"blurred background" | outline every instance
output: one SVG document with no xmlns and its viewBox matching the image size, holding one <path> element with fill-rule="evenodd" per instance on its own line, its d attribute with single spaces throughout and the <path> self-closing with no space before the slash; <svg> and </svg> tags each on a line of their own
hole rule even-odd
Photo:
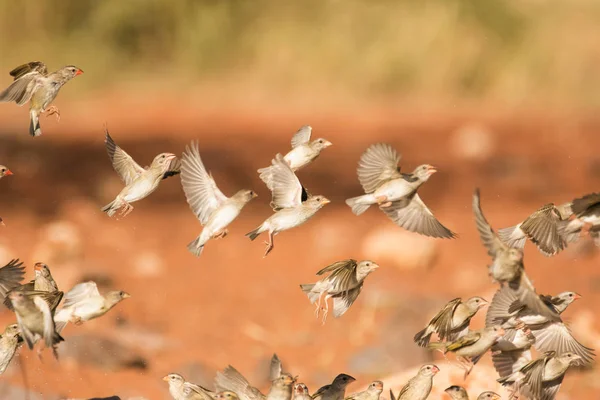
<svg viewBox="0 0 600 400">
<path fill-rule="evenodd" d="M 60 108 L 62 119 L 41 117 L 43 136 L 33 139 L 28 134 L 28 107 L 0 103 L 0 161 L 15 173 L 1 181 L 0 214 L 7 226 L 0 230 L 0 264 L 21 257 L 31 278 L 35 261 L 46 261 L 64 292 L 81 280 L 95 280 L 102 291 L 122 289 L 133 295 L 101 319 L 65 328 L 59 363 L 46 351 L 41 361 L 32 350 L 22 349 L 0 381 L 0 398 L 57 399 L 103 397 L 169 399 L 164 374 L 177 371 L 191 381 L 211 388 L 215 371 L 232 364 L 260 389 L 268 388 L 268 360 L 275 351 L 289 370 L 314 391 L 342 371 L 358 378 L 347 392 L 362 390 L 372 379 L 381 379 L 396 392 L 421 364 L 433 359 L 441 369 L 430 398 L 448 398 L 442 391 L 452 384 L 465 384 L 474 399 L 485 388 L 505 395 L 486 356 L 464 383 L 461 369 L 412 343 L 412 337 L 450 298 L 480 295 L 490 301 L 497 286 L 490 282 L 485 268 L 489 260 L 477 236 L 471 210 L 472 189 L 481 187 L 483 211 L 495 229 L 516 224 L 545 202 L 561 203 L 597 190 L 600 184 L 600 118 L 600 3 L 590 0 L 527 0 L 319 1 L 82 0 L 0 1 L 0 87 L 11 84 L 10 70 L 23 63 L 40 59 L 51 71 L 72 63 L 86 72 L 64 86 L 54 104 Z M 185 247 L 202 229 L 187 205 L 177 176 L 164 181 L 153 195 L 135 204 L 133 213 L 123 220 L 110 219 L 99 210 L 123 188 L 105 153 L 103 127 L 105 123 L 116 142 L 143 166 L 164 150 L 180 154 L 191 140 L 198 140 L 203 160 L 226 195 L 250 187 L 260 194 L 231 226 L 228 238 L 209 242 L 198 260 Z M 354 169 L 365 147 L 380 140 L 390 143 L 403 155 L 402 166 L 406 172 L 425 162 L 440 170 L 419 192 L 441 222 L 461 235 L 457 240 L 435 240 L 404 232 L 375 209 L 355 218 L 342 200 L 362 193 Z M 254 171 L 268 165 L 275 154 L 288 152 L 292 134 L 305 123 L 313 126 L 313 135 L 334 142 L 314 163 L 298 174 L 306 187 L 333 200 L 306 225 L 277 236 L 274 251 L 263 260 L 263 243 L 242 236 L 270 216 L 269 193 Z M 584 296 L 565 313 L 578 340 L 591 347 L 600 348 L 600 255 L 586 239 L 549 260 L 526 244 L 526 267 L 541 294 L 573 290 Z M 362 294 L 346 315 L 321 325 L 297 284 L 314 282 L 316 270 L 345 258 L 371 259 L 383 266 L 368 278 Z M 599 398 L 597 370 L 571 370 L 558 396 L 559 400 Z M 15 314 L 1 310 L 0 323 L 12 323 Z M 483 313 L 471 325 L 483 326 Z"/>
</svg>

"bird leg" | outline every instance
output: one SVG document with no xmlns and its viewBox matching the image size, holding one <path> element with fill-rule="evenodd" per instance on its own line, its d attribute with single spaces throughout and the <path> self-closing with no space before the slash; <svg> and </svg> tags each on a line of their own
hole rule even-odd
<svg viewBox="0 0 600 400">
<path fill-rule="evenodd" d="M 328 297 L 326 296 L 324 300 L 325 304 L 325 308 L 321 309 L 323 310 L 322 325 L 324 325 L 326 321 L 328 314 L 329 307 L 328 302 Z"/>
<path fill-rule="evenodd" d="M 72 318 L 71 316 L 70 322 L 78 326 L 83 324 L 83 322 L 81 318 L 77 316 L 73 316 Z"/>
<path fill-rule="evenodd" d="M 324 296 L 324 293 L 320 293 L 318 299 L 318 300 L 315 311 L 315 317 L 318 318 L 319 318 L 320 311 L 323 309 L 321 305 L 322 300 Z"/>
<path fill-rule="evenodd" d="M 462 366 L 465 370 L 464 379 L 466 379 L 470 373 L 473 368 L 474 365 L 472 361 L 463 357 L 459 357 L 458 359 Z"/>
<path fill-rule="evenodd" d="M 390 207 L 392 204 L 392 202 L 388 201 L 388 200 L 387 196 L 378 196 L 375 198 L 379 206 L 382 208 Z"/>
<path fill-rule="evenodd" d="M 225 238 L 226 237 L 228 233 L 228 229 L 224 229 L 224 230 L 218 232 L 212 237 L 215 239 Z"/>
<path fill-rule="evenodd" d="M 43 112 L 46 112 L 47 114 L 46 116 L 48 117 L 54 114 L 55 115 L 58 123 L 60 120 L 60 112 L 58 108 L 55 106 L 53 105 L 49 107 Z"/>
<path fill-rule="evenodd" d="M 126 202 L 124 202 L 124 205 L 122 209 L 121 216 L 119 217 L 123 218 L 133 211 L 134 207 L 130 204 Z"/>
<path fill-rule="evenodd" d="M 271 252 L 274 247 L 274 242 L 273 233 L 269 231 L 269 241 L 264 243 L 268 246 L 267 247 L 263 257 L 264 258 Z"/>
</svg>

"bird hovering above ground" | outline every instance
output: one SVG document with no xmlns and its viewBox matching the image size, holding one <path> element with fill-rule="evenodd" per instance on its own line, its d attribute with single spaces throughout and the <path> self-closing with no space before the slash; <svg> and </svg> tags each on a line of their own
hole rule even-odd
<svg viewBox="0 0 600 400">
<path fill-rule="evenodd" d="M 424 183 L 437 171 L 433 166 L 426 164 L 418 166 L 412 173 L 401 173 L 398 164 L 401 156 L 388 144 L 378 143 L 369 147 L 361 156 L 357 170 L 358 178 L 366 194 L 346 200 L 346 204 L 351 207 L 353 214 L 358 215 L 363 213 L 372 205 L 376 204 L 393 222 L 407 230 L 427 236 L 438 238 L 455 238 L 456 234 L 441 224 L 421 199 L 417 192 L 420 186 Z"/>
<path fill-rule="evenodd" d="M 206 170 L 200 156 L 197 143 L 192 143 L 191 147 L 187 147 L 182 157 L 181 166 L 181 183 L 190 208 L 204 227 L 201 233 L 195 240 L 188 244 L 188 250 L 196 256 L 200 255 L 206 243 L 212 238 L 223 238 L 228 234 L 227 226 L 237 218 L 245 205 L 258 196 L 254 191 L 245 189 L 240 190 L 231 197 L 225 196 L 217 186 L 211 174 Z"/>
<path fill-rule="evenodd" d="M 311 142 L 310 141 L 312 130 L 311 126 L 305 125 L 300 128 L 293 137 L 291 142 L 292 146 L 292 150 L 286 154 L 283 158 L 294 172 L 299 170 L 313 161 L 319 156 L 322 150 L 332 145 L 332 143 L 322 138 L 319 138 Z M 273 167 L 269 166 L 258 170 L 260 177 L 269 189 L 273 191 Z"/>
<path fill-rule="evenodd" d="M 60 113 L 57 107 L 50 105 L 55 99 L 63 85 L 75 77 L 83 73 L 81 69 L 72 65 L 66 66 L 54 72 L 49 74 L 45 64 L 38 61 L 34 61 L 17 67 L 9 73 L 15 79 L 10 86 L 0 93 L 0 102 L 14 102 L 20 106 L 30 101 L 30 135 L 35 137 L 42 134 L 41 128 L 39 122 L 39 115 L 47 111 L 48 116 L 56 114 L 57 120 L 60 120 Z"/>
<path fill-rule="evenodd" d="M 565 237 L 568 242 L 574 242 L 578 241 L 582 233 L 587 231 L 596 245 L 600 247 L 600 193 L 592 193 L 573 200 L 571 208 L 574 215 L 574 219 L 567 221 L 561 221 L 559 227 L 560 233 Z"/>
<path fill-rule="evenodd" d="M 109 134 L 108 130 L 105 129 L 105 142 L 108 154 L 114 168 L 126 186 L 123 189 L 112 202 L 101 209 L 111 217 L 117 212 L 122 209 L 122 217 L 126 216 L 134 209 L 130 203 L 141 200 L 148 196 L 156 190 L 160 182 L 168 177 L 179 173 L 179 163 L 175 155 L 171 153 L 162 153 L 156 156 L 149 167 L 143 168 L 138 164 L 123 150 L 117 145 Z"/>
</svg>

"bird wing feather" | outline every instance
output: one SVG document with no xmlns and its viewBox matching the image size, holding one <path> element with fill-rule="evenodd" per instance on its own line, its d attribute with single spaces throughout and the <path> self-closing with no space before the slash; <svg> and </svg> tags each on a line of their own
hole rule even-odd
<svg viewBox="0 0 600 400">
<path fill-rule="evenodd" d="M 556 322 L 547 325 L 538 330 L 531 330 L 536 339 L 534 346 L 540 351 L 554 351 L 558 354 L 562 354 L 566 352 L 571 352 L 580 356 L 582 360 L 577 360 L 573 365 L 582 365 L 591 363 L 595 357 L 594 349 L 585 346 L 576 340 L 573 336 L 568 326 L 562 322 Z"/>
<path fill-rule="evenodd" d="M 63 305 L 64 308 L 80 303 L 85 300 L 93 297 L 100 296 L 96 283 L 92 281 L 81 283 L 75 285 L 70 291 L 66 293 L 65 297 L 65 301 Z"/>
<path fill-rule="evenodd" d="M 371 193 L 384 183 L 392 179 L 396 179 L 401 177 L 399 165 L 401 157 L 391 145 L 383 143 L 377 143 L 369 147 L 362 155 L 359 161 L 357 172 L 359 181 L 363 187 L 365 193 Z"/>
<path fill-rule="evenodd" d="M 138 176 L 145 172 L 145 169 L 135 162 L 131 156 L 130 156 L 114 142 L 107 129 L 105 127 L 105 143 L 108 155 L 112 163 L 114 169 L 126 186 L 131 184 Z"/>
<path fill-rule="evenodd" d="M 293 208 L 301 205 L 304 190 L 300 182 L 295 174 L 281 154 L 277 154 L 275 158 L 272 161 L 272 196 L 271 207 L 276 211 L 285 208 Z"/>
<path fill-rule="evenodd" d="M 312 131 L 312 127 L 307 125 L 303 126 L 296 132 L 292 138 L 291 143 L 292 148 L 295 148 L 301 145 L 306 144 L 309 142 L 311 135 Z"/>
<path fill-rule="evenodd" d="M 472 206 L 476 221 L 477 228 L 482 242 L 488 250 L 488 255 L 495 257 L 498 251 L 507 251 L 508 247 L 505 243 L 501 241 L 488 222 L 482 212 L 480 201 L 480 194 L 479 189 L 476 189 L 473 198 L 473 202 Z"/>
</svg>

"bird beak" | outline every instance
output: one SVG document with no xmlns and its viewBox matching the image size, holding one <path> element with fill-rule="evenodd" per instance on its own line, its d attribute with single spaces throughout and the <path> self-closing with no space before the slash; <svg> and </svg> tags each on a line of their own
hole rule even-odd
<svg viewBox="0 0 600 400">
<path fill-rule="evenodd" d="M 487 306 L 489 305 L 488 301 L 484 300 L 482 300 L 480 307 L 482 308 Z"/>
<path fill-rule="evenodd" d="M 5 172 L 5 176 L 8 176 L 13 175 L 13 172 L 7 169 Z"/>
<path fill-rule="evenodd" d="M 374 270 L 378 269 L 380 266 L 377 264 L 373 263 L 371 266 L 371 269 Z"/>
<path fill-rule="evenodd" d="M 431 369 L 433 370 L 435 374 L 439 372 L 441 370 L 436 366 L 435 366 Z"/>
<path fill-rule="evenodd" d="M 574 296 L 574 300 L 577 300 L 582 298 L 583 297 L 579 294 L 575 293 Z"/>
<path fill-rule="evenodd" d="M 124 292 L 122 296 L 122 298 L 130 298 L 131 296 L 129 293 L 125 292 Z"/>
<path fill-rule="evenodd" d="M 34 270 L 37 271 L 41 271 L 42 267 L 42 263 L 39 263 L 39 262 L 34 265 Z"/>
<path fill-rule="evenodd" d="M 445 389 L 444 392 L 449 393 L 449 392 L 451 388 L 452 387 L 449 387 Z"/>
<path fill-rule="evenodd" d="M 165 376 L 161 379 L 164 381 L 168 381 L 169 380 L 169 376 L 167 376 L 169 375 Z"/>
<path fill-rule="evenodd" d="M 501 396 L 496 394 L 496 396 L 495 394 L 492 398 L 492 400 L 501 400 Z"/>
<path fill-rule="evenodd" d="M 331 202 L 329 199 L 323 198 L 321 202 L 323 205 L 327 204 Z"/>
<path fill-rule="evenodd" d="M 83 70 L 79 69 L 78 70 L 75 74 L 75 76 L 77 76 L 83 74 Z"/>
<path fill-rule="evenodd" d="M 258 196 L 259 195 L 255 192 L 253 192 L 251 197 L 253 198 L 257 198 Z"/>
<path fill-rule="evenodd" d="M 325 148 L 332 146 L 332 143 L 328 141 L 325 141 L 323 145 L 324 149 Z"/>
<path fill-rule="evenodd" d="M 437 169 L 434 167 L 430 165 L 428 165 L 428 171 L 431 175 L 432 174 L 437 172 Z"/>
</svg>

